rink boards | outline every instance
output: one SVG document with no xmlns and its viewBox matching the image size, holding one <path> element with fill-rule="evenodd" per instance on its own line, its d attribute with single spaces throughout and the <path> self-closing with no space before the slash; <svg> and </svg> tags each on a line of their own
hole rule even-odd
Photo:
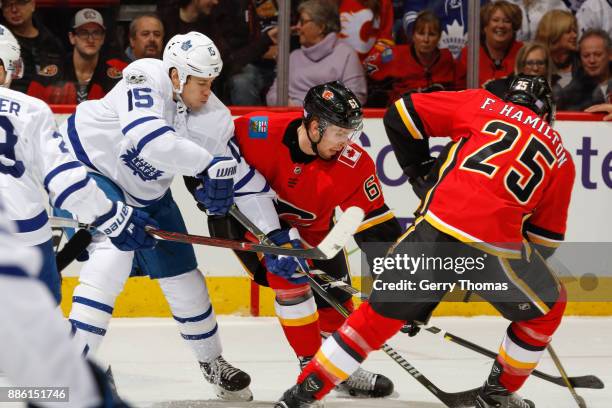
<svg viewBox="0 0 612 408">
<path fill-rule="evenodd" d="M 566 240 L 571 247 L 562 247 L 556 257 L 561 266 L 558 270 L 567 284 L 571 299 L 593 300 L 589 302 L 570 302 L 567 313 L 582 315 L 612 315 L 612 285 L 610 268 L 600 265 L 612 265 L 612 218 L 610 214 L 612 207 L 612 123 L 584 121 L 582 115 L 562 114 L 555 127 L 562 135 L 566 149 L 572 154 L 576 167 L 576 176 L 568 221 Z M 255 287 L 243 271 L 241 266 L 228 250 L 200 246 L 195 249 L 200 268 L 205 274 L 217 313 L 273 315 L 271 291 Z M 403 223 L 408 224 L 418 203 L 396 161 L 384 132 L 381 110 L 374 110 L 366 115 L 363 133 L 359 141 L 375 161 L 387 203 Z M 146 278 L 131 278 L 115 309 L 114 316 L 169 316 L 169 310 L 157 284 Z M 178 177 L 172 187 L 173 195 L 181 208 L 190 233 L 208 235 L 205 217 L 195 206 L 191 197 Z M 453 302 L 442 305 L 436 313 L 443 315 L 466 315 L 493 314 L 494 310 L 484 303 L 467 303 Z M 75 284 L 80 265 L 75 263 L 68 268 L 64 282 L 64 301 L 62 305 L 66 311 L 70 306 L 70 294 Z M 359 275 L 360 257 L 354 241 L 347 247 L 353 275 Z M 449 140 L 443 138 L 432 139 L 432 150 L 436 151 Z M 598 278 L 595 284 L 583 276 L 586 271 L 596 271 Z M 582 247 L 596 247 L 597 251 L 581 256 Z M 56 114 L 59 124 L 67 115 Z"/>
</svg>

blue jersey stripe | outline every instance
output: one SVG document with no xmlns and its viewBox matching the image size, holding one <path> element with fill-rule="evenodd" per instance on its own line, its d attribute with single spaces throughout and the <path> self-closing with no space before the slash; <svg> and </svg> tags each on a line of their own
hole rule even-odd
<svg viewBox="0 0 612 408">
<path fill-rule="evenodd" d="M 173 317 L 176 321 L 180 323 L 195 322 L 202 321 L 209 317 L 212 313 L 213 309 L 211 304 L 206 312 L 200 315 L 193 317 L 184 318 L 178 317 L 173 315 Z"/>
<path fill-rule="evenodd" d="M 15 223 L 16 223 L 18 232 L 23 233 L 35 231 L 43 227 L 47 223 L 48 219 L 47 212 L 44 210 L 33 218 L 22 220 L 16 220 Z"/>
<path fill-rule="evenodd" d="M 72 161 L 72 162 L 65 163 L 57 167 L 48 173 L 43 182 L 46 190 L 48 190 L 48 188 L 49 184 L 54 177 L 60 173 L 67 170 L 77 168 L 82 166 L 81 162 L 76 161 Z"/>
<path fill-rule="evenodd" d="M 78 296 L 73 296 L 73 303 L 77 303 L 85 305 L 102 311 L 112 315 L 113 311 L 113 307 L 110 306 L 103 303 L 86 298 Z"/>
<path fill-rule="evenodd" d="M 90 180 L 89 176 L 86 176 L 85 178 L 71 185 L 65 189 L 62 193 L 58 195 L 53 206 L 58 208 L 62 208 L 62 206 L 66 199 L 73 193 L 85 187 Z"/>
<path fill-rule="evenodd" d="M 25 271 L 21 268 L 13 266 L 0 266 L 0 275 L 10 276 L 17 277 L 29 277 L 29 276 L 26 271 Z"/>
<path fill-rule="evenodd" d="M 71 115 L 68 119 L 68 137 L 78 160 L 97 172 L 99 172 L 97 168 L 93 164 L 86 153 L 80 141 L 78 133 L 76 129 L 75 123 L 75 119 L 76 113 Z"/>
<path fill-rule="evenodd" d="M 143 137 L 139 142 L 136 148 L 137 148 L 137 152 L 141 152 L 145 145 L 156 138 L 170 131 L 174 132 L 173 128 L 169 126 L 162 126 L 161 128 L 157 129 L 154 131 Z"/>
<path fill-rule="evenodd" d="M 255 169 L 251 166 L 250 169 L 248 173 L 240 180 L 234 185 L 234 190 L 236 191 L 240 189 L 245 185 L 254 177 L 255 173 Z"/>
<path fill-rule="evenodd" d="M 195 335 L 189 335 L 181 333 L 181 335 L 184 339 L 189 340 L 203 340 L 212 337 L 216 333 L 218 329 L 218 325 L 216 324 L 214 328 L 210 331 L 206 333 Z"/>
<path fill-rule="evenodd" d="M 122 129 L 122 133 L 125 135 L 132 129 L 137 126 L 143 123 L 145 123 L 152 120 L 160 119 L 160 118 L 153 116 L 145 116 L 147 117 L 142 117 L 137 119 L 133 121 Z"/>
</svg>

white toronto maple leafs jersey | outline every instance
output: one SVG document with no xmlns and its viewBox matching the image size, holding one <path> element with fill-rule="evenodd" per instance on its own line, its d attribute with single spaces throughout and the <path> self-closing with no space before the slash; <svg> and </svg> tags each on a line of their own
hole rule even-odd
<svg viewBox="0 0 612 408">
<path fill-rule="evenodd" d="M 49 199 L 53 206 L 66 209 L 79 216 L 80 220 L 88 223 L 111 209 L 112 204 L 87 174 L 86 169 L 71 155 L 57 130 L 56 124 L 52 113 L 48 106 L 40 100 L 6 88 L 0 88 L 0 196 L 4 204 L 8 218 L 15 222 L 17 229 L 17 238 L 27 245 L 37 245 L 52 238 L 46 209 Z"/>
<path fill-rule="evenodd" d="M 194 176 L 202 172 L 212 160 L 210 153 L 187 137 L 185 129 L 187 109 L 179 107 L 177 113 L 177 104 L 173 99 L 173 89 L 168 73 L 164 68 L 161 60 L 144 58 L 133 62 L 123 70 L 123 79 L 102 99 L 83 102 L 77 106 L 76 112 L 61 126 L 60 131 L 78 160 L 91 170 L 109 178 L 125 192 L 127 203 L 139 207 L 150 205 L 162 197 L 170 186 L 174 175 L 187 175 Z"/>
<path fill-rule="evenodd" d="M 16 228 L 15 224 L 8 217 L 6 210 L 3 206 L 2 198 L 0 195 L 0 279 L 3 276 L 38 276 L 42 263 L 42 258 L 39 250 L 25 246 L 15 237 Z"/>
</svg>

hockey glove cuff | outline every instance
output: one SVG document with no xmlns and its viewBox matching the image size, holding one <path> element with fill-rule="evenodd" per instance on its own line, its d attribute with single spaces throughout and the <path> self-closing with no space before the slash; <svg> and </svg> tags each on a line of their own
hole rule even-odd
<svg viewBox="0 0 612 408">
<path fill-rule="evenodd" d="M 202 181 L 202 185 L 196 189 L 194 193 L 196 200 L 206 208 L 208 213 L 214 215 L 223 215 L 227 213 L 234 202 L 234 176 L 237 170 L 237 164 L 236 160 L 230 157 L 215 157 L 207 168 L 198 176 Z"/>
<path fill-rule="evenodd" d="M 287 280 L 295 284 L 301 284 L 306 283 L 308 279 L 303 271 L 308 271 L 308 265 L 304 259 L 289 256 L 266 254 L 265 259 L 267 268 L 270 272 Z M 267 235 L 276 245 L 287 247 L 302 248 L 302 244 L 298 232 L 295 228 L 276 230 Z"/>
<path fill-rule="evenodd" d="M 94 223 L 97 229 L 109 237 L 114 245 L 119 249 L 123 251 L 131 251 L 154 248 L 156 240 L 145 231 L 145 226 L 149 225 L 157 228 L 157 223 L 149 217 L 147 213 L 129 206 L 121 202 L 114 202 L 110 211 L 97 219 Z"/>
</svg>

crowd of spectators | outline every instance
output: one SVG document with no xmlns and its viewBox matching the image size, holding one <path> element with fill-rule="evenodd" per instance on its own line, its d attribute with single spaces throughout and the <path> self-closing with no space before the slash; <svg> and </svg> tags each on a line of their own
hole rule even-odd
<svg viewBox="0 0 612 408">
<path fill-rule="evenodd" d="M 121 79 L 123 67 L 138 58 L 161 58 L 165 41 L 176 34 L 197 30 L 211 37 L 221 52 L 224 63 L 222 75 L 214 82 L 214 91 L 226 105 L 277 105 L 276 60 L 278 53 L 278 0 L 148 0 L 149 8 L 121 26 L 117 21 L 119 2 L 97 9 L 59 6 L 71 17 L 69 25 L 53 17 L 47 1 L 44 8 L 37 8 L 36 0 L 2 0 L 1 23 L 11 30 L 20 43 L 24 68 L 23 78 L 13 82 L 12 87 L 53 104 L 77 104 L 84 100 L 100 98 Z M 385 107 L 404 93 L 465 89 L 468 66 L 466 41 L 469 22 L 467 0 L 293 0 L 291 12 L 291 36 L 289 64 L 289 105 L 301 105 L 306 90 L 318 83 L 339 79 L 353 90 L 366 107 Z M 481 0 L 478 85 L 501 97 L 514 76 L 520 73 L 543 75 L 550 81 L 559 110 L 595 110 L 612 102 L 612 6 L 610 0 Z"/>
</svg>

